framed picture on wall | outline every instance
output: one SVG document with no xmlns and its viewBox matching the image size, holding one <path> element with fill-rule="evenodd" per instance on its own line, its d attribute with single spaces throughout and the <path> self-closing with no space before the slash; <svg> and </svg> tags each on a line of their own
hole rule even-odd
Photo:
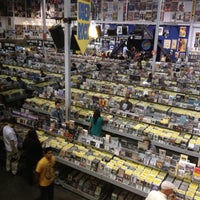
<svg viewBox="0 0 200 200">
<path fill-rule="evenodd" d="M 159 27 L 158 31 L 158 35 L 161 36 L 163 35 L 163 27 Z"/>
<path fill-rule="evenodd" d="M 120 35 L 123 33 L 122 32 L 122 26 L 117 26 L 117 35 L 121 34 Z"/>
<path fill-rule="evenodd" d="M 187 29 L 186 27 L 180 27 L 179 32 L 179 37 L 186 37 L 186 33 Z"/>
<path fill-rule="evenodd" d="M 179 52 L 175 52 L 174 57 L 177 58 L 179 57 Z"/>
<path fill-rule="evenodd" d="M 134 19 L 134 12 L 130 11 L 128 13 L 128 21 L 133 21 Z"/>
<path fill-rule="evenodd" d="M 165 39 L 164 42 L 163 47 L 166 49 L 170 49 L 171 44 L 171 40 L 169 39 Z"/>
<path fill-rule="evenodd" d="M 191 18 L 191 12 L 184 12 L 184 20 L 185 22 L 189 22 Z"/>
<path fill-rule="evenodd" d="M 176 39 L 172 39 L 171 45 L 171 49 L 174 50 L 177 48 L 177 40 Z"/>
<path fill-rule="evenodd" d="M 180 52 L 185 52 L 186 51 L 187 43 L 187 39 L 179 38 L 178 41 L 177 49 L 178 48 L 177 50 Z"/>
<path fill-rule="evenodd" d="M 200 44 L 200 32 L 196 32 L 195 35 L 195 39 L 194 46 L 195 48 L 199 48 Z"/>
<path fill-rule="evenodd" d="M 179 52 L 179 57 L 184 59 L 186 57 L 186 53 L 182 52 L 180 54 Z"/>
</svg>

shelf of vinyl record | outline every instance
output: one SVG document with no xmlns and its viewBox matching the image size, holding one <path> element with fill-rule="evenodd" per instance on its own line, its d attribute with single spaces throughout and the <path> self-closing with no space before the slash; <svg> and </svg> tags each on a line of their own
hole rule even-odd
<svg viewBox="0 0 200 200">
<path fill-rule="evenodd" d="M 24 89 L 15 88 L 11 88 L 7 90 L 0 91 L 0 101 L 2 101 L 2 103 L 17 102 L 18 100 L 25 99 L 27 96 L 27 94 L 26 94 Z"/>
<path fill-rule="evenodd" d="M 118 138 L 117 140 L 115 136 L 113 140 L 112 138 L 112 144 L 111 146 L 107 145 L 105 149 L 106 151 L 110 150 L 110 153 L 115 154 L 119 156 L 126 157 L 126 161 L 130 159 L 140 165 L 142 164 L 145 168 L 145 165 L 150 165 L 149 162 L 153 163 L 154 162 L 159 170 L 163 170 L 167 168 L 166 167 L 163 163 L 169 164 L 169 160 L 173 163 L 178 163 L 180 162 L 176 160 L 178 156 L 172 155 L 175 157 L 166 156 L 164 162 L 163 160 L 150 157 L 149 158 L 145 158 L 145 155 L 140 154 L 140 155 L 133 151 L 128 148 L 127 149 L 126 143 L 129 143 L 127 142 L 123 142 L 124 147 L 120 150 L 119 148 L 119 152 L 116 150 L 115 152 L 111 149 L 118 149 L 113 147 L 113 143 L 116 144 L 114 145 L 119 144 Z M 118 130 L 121 136 L 124 130 L 123 129 L 124 127 L 126 131 L 128 129 L 127 128 L 119 125 L 124 121 L 124 118 L 120 118 L 122 119 L 113 120 L 118 122 L 116 127 L 112 129 L 111 130 L 112 134 L 113 132 L 116 134 Z M 87 145 L 98 147 L 100 147 L 102 143 L 94 142 L 94 140 L 87 140 L 87 139 L 83 137 L 81 141 L 81 146 L 83 146 L 84 142 L 84 140 Z M 140 123 L 138 124 L 134 124 L 136 128 L 138 136 L 138 139 L 141 140 L 141 136 L 145 136 L 143 134 L 143 129 L 142 125 L 146 123 Z M 82 113 L 79 113 L 80 120 L 83 116 L 83 121 L 88 122 L 88 110 L 84 110 L 80 108 L 77 109 L 82 110 Z M 173 174 L 177 173 L 176 172 L 177 167 L 172 165 L 170 165 L 170 169 L 166 169 L 171 172 Z M 168 148 L 171 148 L 169 144 L 164 145 L 163 140 L 158 140 L 159 142 L 161 147 L 164 148 L 168 146 Z M 178 148 L 174 147 L 176 148 L 172 148 L 172 150 L 182 153 L 184 149 L 180 148 Z M 53 138 L 50 143 L 50 139 L 48 142 L 54 147 L 56 142 L 55 138 Z M 189 162 L 186 162 L 185 166 L 187 169 L 189 165 L 190 166 Z M 61 132 L 58 133 L 63 136 L 64 134 L 65 136 L 64 132 L 59 131 Z M 125 134 L 125 137 L 126 136 L 130 134 L 136 134 L 132 132 L 130 133 Z M 184 180 L 183 176 L 181 177 L 181 172 L 177 175 L 179 176 Z M 61 138 L 60 137 L 59 141 L 64 140 L 66 139 Z M 159 132 L 158 127 L 157 126 L 155 130 Z M 198 172 L 198 168 L 195 167 L 195 169 L 193 168 L 196 172 L 196 169 Z M 133 138 L 129 137 L 129 138 L 134 139 L 136 139 L 135 135 Z M 192 164 L 190 165 L 194 167 L 194 163 L 190 163 Z M 165 133 L 169 134 L 169 130 L 165 130 L 168 131 Z M 138 160 L 143 161 L 145 160 L 145 162 L 140 162 Z M 89 114 L 93 114 L 91 110 Z M 46 136 L 45 135 L 46 139 L 50 137 Z M 83 115 L 84 111 L 85 113 L 85 117 Z M 149 133 L 149 130 L 147 129 L 147 133 Z M 131 119 L 131 125 L 133 121 Z M 132 156 L 134 160 L 136 161 L 132 160 Z M 191 156 L 193 156 L 193 151 L 192 154 Z M 83 131 L 84 133 L 87 131 Z M 45 141 L 44 138 L 43 141 Z M 180 164 L 183 165 L 183 163 Z M 67 164 L 69 163 L 64 163 Z M 190 172 L 185 172 L 188 173 Z M 147 127 L 147 123 L 146 126 Z"/>
<path fill-rule="evenodd" d="M 58 80 L 63 80 L 64 76 L 63 77 L 64 71 L 64 66 L 56 64 L 50 64 L 31 61 L 30 64 L 29 64 L 25 66 L 21 66 L 13 65 L 13 62 L 4 64 L 3 63 L 2 74 L 16 76 L 21 73 L 22 78 L 24 78 L 37 82 L 43 82 L 51 79 L 51 78 L 55 79 L 52 81 L 56 82 Z M 76 70 L 75 70 L 71 72 L 72 76 L 77 75 L 84 73 L 85 73 L 96 70 L 96 66 L 93 60 L 89 61 L 85 59 L 84 62 L 81 58 L 81 61 L 78 58 L 75 63 L 76 65 Z M 42 69 L 46 75 L 46 77 L 40 77 L 40 70 Z M 8 67 L 9 71 L 7 69 Z"/>
<path fill-rule="evenodd" d="M 107 95 L 101 93 L 93 92 L 88 92 L 77 89 L 72 89 L 72 102 L 71 113 L 71 117 L 76 120 L 80 120 L 87 121 L 90 116 L 92 116 L 93 111 L 96 106 L 100 106 L 104 112 L 104 115 L 109 118 L 109 123 L 111 127 L 111 130 L 115 130 L 117 128 L 130 133 L 133 131 L 135 124 L 145 124 L 145 128 L 149 126 L 151 128 L 148 128 L 152 134 L 156 138 L 162 138 L 165 142 L 166 140 L 170 143 L 175 146 L 181 147 L 181 148 L 194 150 L 195 152 L 199 151 L 198 139 L 199 133 L 199 127 L 198 122 L 199 116 L 199 112 L 174 107 L 170 106 L 166 106 L 154 103 L 145 102 L 145 101 L 130 99 L 133 104 L 133 110 L 129 112 L 120 110 L 119 104 L 123 97 L 119 96 L 111 96 L 111 98 Z M 28 109 L 39 112 L 43 112 L 48 114 L 53 107 L 54 102 L 46 99 L 35 97 L 34 98 L 26 99 L 24 106 L 27 110 Z M 164 132 L 171 132 L 171 134 L 166 137 Z M 92 98 L 96 98 L 95 103 L 91 102 Z"/>
<path fill-rule="evenodd" d="M 57 161 L 73 168 L 117 186 L 137 194 L 145 197 L 152 188 L 158 188 L 163 179 L 173 180 L 177 187 L 177 192 L 179 199 L 192 195 L 187 193 L 191 192 L 193 196 L 198 196 L 198 190 L 200 181 L 199 177 L 200 169 L 194 164 L 189 162 L 187 155 L 175 156 L 174 154 L 173 163 L 171 165 L 169 156 L 166 156 L 166 151 L 160 151 L 158 160 L 155 159 L 155 155 L 151 155 L 146 152 L 142 157 L 142 153 L 139 157 L 144 160 L 145 164 L 126 157 L 127 156 L 117 156 L 110 151 L 99 148 L 103 140 L 102 138 L 88 136 L 87 145 L 78 141 L 70 142 L 64 138 L 48 136 L 43 131 L 38 131 L 39 138 L 44 144 L 52 147 L 56 153 Z M 108 143 L 112 143 L 112 148 L 117 148 L 117 140 L 108 135 L 104 138 Z M 85 129 L 78 127 L 82 138 L 87 131 Z M 156 162 L 157 169 L 151 165 Z M 166 171 L 164 171 L 164 166 Z"/>
<path fill-rule="evenodd" d="M 130 69 L 130 71 L 125 72 L 124 69 L 120 69 L 120 67 L 115 68 L 118 72 L 115 77 L 115 79 L 112 79 L 114 78 L 109 76 L 107 77 L 103 77 L 105 81 L 101 83 L 102 79 L 98 80 L 95 79 L 97 75 L 97 72 L 95 75 L 94 70 L 97 68 L 91 60 L 91 63 L 87 63 L 82 59 L 83 62 L 80 64 L 80 60 L 76 63 L 77 65 L 77 70 L 75 70 L 72 74 L 74 78 L 77 82 L 77 79 L 81 80 L 82 79 L 82 75 L 81 74 L 77 75 L 77 73 L 83 73 L 88 72 L 87 76 L 92 78 L 96 80 L 91 80 L 90 81 L 87 77 L 87 82 L 83 84 L 92 84 L 94 85 L 98 83 L 98 85 L 103 84 L 105 84 L 109 89 L 110 81 L 111 80 L 113 80 L 113 83 L 117 81 L 129 85 L 129 87 L 134 87 L 131 85 L 135 84 L 138 85 L 138 90 L 142 90 L 146 88 L 146 87 L 150 88 L 153 86 L 152 91 L 153 90 L 157 89 L 161 90 L 161 86 L 159 86 L 159 79 L 165 79 L 164 82 L 164 86 L 162 86 L 166 88 L 166 91 L 173 93 L 173 91 L 177 93 L 181 93 L 193 95 L 199 95 L 199 84 L 198 80 L 199 74 L 197 70 L 196 72 L 196 66 L 192 65 L 188 67 L 195 68 L 195 74 L 191 80 L 189 79 L 186 80 L 185 78 L 178 77 L 177 81 L 173 81 L 169 79 L 168 72 L 162 72 L 156 71 L 154 75 L 153 85 L 149 85 L 145 82 L 147 78 L 139 74 L 138 76 L 140 76 L 141 80 L 140 82 L 133 81 L 134 75 L 131 76 L 130 74 L 135 73 L 135 70 Z M 49 78 L 54 72 L 54 77 L 62 79 L 63 78 L 61 74 L 65 68 L 56 64 L 47 64 L 35 62 L 32 62 L 31 69 L 29 71 L 33 73 L 38 73 L 40 68 L 48 68 L 48 73 Z M 14 66 L 4 65 L 10 68 L 11 70 L 15 69 L 18 71 L 22 70 L 20 67 L 18 68 Z M 107 62 L 103 62 L 101 61 L 102 64 L 106 66 Z M 101 89 L 99 85 L 98 90 L 100 90 Z M 146 74 L 147 73 L 151 73 L 147 70 Z M 56 77 L 55 73 L 58 73 Z M 121 87 L 127 87 L 126 85 L 124 86 Z M 177 66 L 178 68 L 181 66 Z M 159 70 L 163 71 L 162 69 Z"/>
<path fill-rule="evenodd" d="M 73 192 L 87 199 L 92 200 L 103 200 L 107 198 L 108 194 L 108 190 L 110 187 L 107 182 L 101 180 L 93 177 L 94 178 L 90 179 L 88 174 L 84 173 L 81 171 L 74 169 L 73 171 L 68 174 L 65 173 L 67 172 L 65 171 L 61 171 L 62 174 L 66 174 L 66 177 L 64 179 L 58 177 L 55 181 L 56 184 L 62 186 L 63 188 Z"/>
<path fill-rule="evenodd" d="M 195 73 L 192 79 L 177 76 L 177 81 L 172 81 L 168 75 L 168 71 L 164 72 L 162 68 L 158 69 L 154 75 L 153 86 L 158 89 L 162 87 L 159 86 L 159 79 L 164 79 L 164 87 L 169 91 L 188 93 L 190 94 L 199 95 L 199 80 L 198 82 L 199 73 L 197 69 L 197 64 L 195 65 L 188 64 L 188 71 L 191 67 Z M 38 77 L 39 69 L 44 68 L 47 74 L 47 78 L 56 77 L 56 79 L 63 79 L 64 66 L 57 64 L 51 64 L 35 62 L 33 61 L 30 66 L 24 67 L 16 66 L 12 66 L 13 62 L 2 65 L 10 69 L 10 74 L 12 74 L 12 71 L 22 72 L 26 72 L 26 74 L 31 74 L 36 76 L 33 77 L 30 75 L 28 78 L 42 81 L 43 79 Z M 107 88 L 110 80 L 116 81 L 126 84 L 135 84 L 143 87 L 142 90 L 146 87 L 152 87 L 145 82 L 146 78 L 147 77 L 141 74 L 137 75 L 141 77 L 141 81 L 139 82 L 133 80 L 135 71 L 134 67 L 135 63 L 130 66 L 128 71 L 126 71 L 120 67 L 122 61 L 119 62 L 115 61 L 115 64 L 120 65 L 117 67 L 115 67 L 117 73 L 114 80 L 113 77 L 108 76 L 103 79 L 108 81 Z M 93 72 L 96 68 L 94 61 L 92 59 L 88 61 L 89 57 L 85 58 L 81 56 L 72 56 L 72 62 L 75 62 L 77 66 L 77 70 L 71 74 L 77 73 L 90 72 L 90 77 L 94 77 L 98 76 Z M 103 61 L 99 61 L 105 66 L 110 64 L 109 60 Z M 89 80 L 86 81 L 95 84 L 100 81 L 94 80 L 95 81 Z M 178 68 L 179 70 L 183 67 L 178 64 L 172 68 Z M 147 68 L 147 73 L 150 73 L 150 69 Z M 180 72 L 176 72 L 176 74 L 180 74 Z M 107 84 L 104 81 L 103 84 Z M 129 74 L 133 74 L 132 76 Z M 87 58 L 87 63 L 86 61 Z"/>
<path fill-rule="evenodd" d="M 132 124 L 132 127 L 128 129 L 130 131 L 127 131 L 127 127 L 120 127 L 120 124 L 126 125 L 123 123 L 125 119 L 119 119 L 119 118 L 115 120 L 113 118 L 113 126 L 112 123 L 106 125 L 103 130 L 107 132 L 114 133 L 114 134 L 119 137 L 114 137 L 115 141 L 116 139 L 117 144 L 119 144 L 120 136 L 123 136 L 130 139 L 140 141 L 145 135 L 146 137 L 147 133 L 150 138 L 154 133 L 152 143 L 158 147 L 171 150 L 172 151 L 181 153 L 186 154 L 190 156 L 199 157 L 199 154 L 194 152 L 187 149 L 183 145 L 181 146 L 176 146 L 175 144 L 176 138 L 171 137 L 171 141 L 163 142 L 167 139 L 163 137 L 161 137 L 161 133 L 164 135 L 169 135 L 170 132 L 176 133 L 175 131 L 171 131 L 167 129 L 165 130 L 162 128 L 158 129 L 156 126 L 153 134 L 152 125 L 150 126 L 144 123 Z M 116 155 L 121 156 L 126 156 L 126 154 L 129 159 L 130 158 L 134 157 L 135 160 L 141 160 L 138 156 L 136 152 L 137 151 L 132 150 L 125 145 L 123 146 L 125 147 L 117 150 L 116 146 L 112 147 L 114 146 L 105 145 L 105 150 L 108 150 Z M 89 139 L 82 137 L 81 139 L 79 138 L 80 139 L 82 144 L 90 144 L 90 143 L 96 146 L 96 147 L 100 147 L 102 143 L 94 142 L 91 138 Z M 56 132 L 56 135 L 63 136 L 67 138 L 73 138 L 74 134 L 67 133 L 66 135 L 64 128 L 58 132 Z M 81 124 L 88 125 L 87 118 L 88 120 L 88 116 L 87 115 L 86 119 L 81 122 L 81 120 L 77 120 L 77 122 Z M 123 144 L 128 143 L 128 141 L 125 140 Z M 88 110 L 84 110 L 85 113 L 88 113 Z M 130 145 L 134 146 L 129 141 L 129 145 Z M 50 130 L 47 127 L 46 131 Z M 198 148 L 197 144 L 195 148 Z M 131 120 L 130 123 L 132 123 Z M 112 150 L 115 149 L 115 151 Z M 156 167 L 156 165 L 153 166 Z"/>
<path fill-rule="evenodd" d="M 194 140 L 198 140 L 198 137 L 193 137 L 191 138 L 188 134 L 184 134 L 177 131 L 170 130 L 166 128 L 163 128 L 152 125 L 146 123 L 133 120 L 126 120 L 122 117 L 114 117 L 109 120 L 108 124 L 103 126 L 103 131 L 108 133 L 115 134 L 118 141 L 121 137 L 125 137 L 130 140 L 141 141 L 143 137 L 148 136 L 152 139 L 152 143 L 158 147 L 164 148 L 174 152 L 186 154 L 193 157 L 199 157 L 199 146 Z M 68 134 L 66 135 L 65 131 L 65 127 L 58 130 L 55 127 L 56 122 L 50 123 L 49 117 L 44 117 L 42 122 L 40 119 L 40 128 L 48 132 L 54 133 L 57 135 L 66 137 L 71 139 L 75 136 L 72 134 Z M 88 126 L 89 122 L 88 119 L 92 114 L 93 111 L 79 108 L 79 118 L 74 118 L 73 114 L 71 119 L 76 121 L 75 122 L 84 126 Z M 18 119 L 21 124 L 24 119 L 20 117 Z M 128 153 L 130 151 L 129 155 L 135 152 L 128 149 L 127 150 Z M 120 150 L 115 152 L 116 155 L 120 155 Z M 39 110 L 31 109 L 34 112 L 38 113 Z M 109 118 L 112 115 L 104 115 Z M 82 143 L 87 139 L 83 139 Z M 26 107 L 26 111 L 27 109 L 29 107 Z M 76 109 L 78 107 L 73 107 Z M 72 109 L 72 114 L 74 111 Z M 25 114 L 20 114 L 23 116 Z M 111 147 L 107 149 L 112 149 Z M 127 152 L 125 151 L 123 155 Z M 28 121 L 28 119 L 25 120 Z"/>
<path fill-rule="evenodd" d="M 179 131 L 172 130 L 144 122 L 131 119 L 128 120 L 123 117 L 129 113 L 123 112 L 122 116 L 114 117 L 110 114 L 104 113 L 104 116 L 109 119 L 108 125 L 104 126 L 103 130 L 107 132 L 113 133 L 120 136 L 124 136 L 130 139 L 137 140 L 141 140 L 141 137 L 147 135 L 152 138 L 153 142 L 156 146 L 161 147 L 181 153 L 184 153 L 195 157 L 199 157 L 198 153 L 199 149 L 198 140 L 198 136 L 179 132 Z M 52 108 L 45 105 L 49 105 L 51 104 L 46 102 L 51 102 L 53 107 L 53 101 L 48 101 L 44 102 L 45 99 L 35 98 L 33 99 L 27 99 L 28 104 L 23 105 L 28 111 L 29 109 L 34 112 L 43 114 L 48 116 L 49 111 L 42 112 L 42 108 Z M 72 105 L 71 112 L 71 117 L 78 123 L 87 126 L 89 117 L 92 116 L 93 110 L 83 109 L 79 107 L 73 107 Z M 58 130 L 57 134 L 63 136 L 63 132 Z M 44 129 L 49 130 L 48 128 L 44 128 L 48 125 L 41 125 Z M 21 116 L 24 117 L 23 111 Z M 35 105 L 31 109 L 31 105 Z M 42 102 L 42 106 L 40 102 Z M 38 110 L 37 108 L 38 105 Z"/>
<path fill-rule="evenodd" d="M 18 72 L 19 73 L 23 73 L 21 74 L 28 78 L 32 79 L 36 78 L 36 81 L 44 81 L 43 79 L 45 78 L 40 77 L 40 70 L 42 67 L 46 67 L 45 65 L 41 66 L 41 68 L 39 68 L 39 67 L 34 69 L 33 67 L 34 65 L 31 67 L 18 66 L 14 65 L 4 64 L 3 65 L 4 68 L 8 68 L 9 70 Z M 45 79 L 48 79 L 53 78 L 57 80 L 58 79 L 62 77 L 62 74 L 57 73 L 48 71 L 45 70 L 46 75 Z M 35 76 L 35 77 L 32 76 L 36 75 Z M 29 76 L 31 77 L 28 77 Z"/>
<path fill-rule="evenodd" d="M 188 61 L 191 62 L 198 62 L 200 59 L 200 55 L 199 50 L 197 51 L 192 51 L 188 53 Z"/>
</svg>

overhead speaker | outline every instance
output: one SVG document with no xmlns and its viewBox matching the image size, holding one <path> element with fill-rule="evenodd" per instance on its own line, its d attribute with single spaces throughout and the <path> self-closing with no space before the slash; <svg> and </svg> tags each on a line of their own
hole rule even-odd
<svg viewBox="0 0 200 200">
<path fill-rule="evenodd" d="M 122 26 L 122 35 L 127 35 L 128 34 L 128 30 L 127 26 Z"/>
<path fill-rule="evenodd" d="M 137 40 L 142 40 L 144 36 L 144 30 L 134 30 L 133 33 L 134 39 Z"/>
<path fill-rule="evenodd" d="M 108 29 L 107 32 L 108 36 L 116 36 L 117 34 L 117 29 Z"/>
<path fill-rule="evenodd" d="M 76 34 L 77 36 L 77 26 L 75 26 L 72 28 L 71 39 L 71 43 L 70 48 L 73 52 L 74 54 L 78 51 L 80 51 L 80 49 L 75 37 Z"/>
<path fill-rule="evenodd" d="M 55 45 L 57 49 L 64 49 L 64 33 L 63 29 L 61 25 L 54 25 L 56 26 L 52 26 L 49 30 L 50 33 Z"/>
</svg>

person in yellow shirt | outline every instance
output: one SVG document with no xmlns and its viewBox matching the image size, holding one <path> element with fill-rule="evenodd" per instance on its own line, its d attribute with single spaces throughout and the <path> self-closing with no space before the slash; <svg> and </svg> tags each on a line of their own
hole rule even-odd
<svg viewBox="0 0 200 200">
<path fill-rule="evenodd" d="M 36 178 L 38 181 L 38 182 L 40 189 L 40 195 L 39 199 L 42 200 L 53 200 L 54 198 L 54 188 L 55 170 L 54 168 L 55 164 L 55 155 L 54 157 L 52 151 L 51 147 L 48 147 L 43 150 L 44 151 L 44 155 L 38 162 L 36 168 Z"/>
</svg>

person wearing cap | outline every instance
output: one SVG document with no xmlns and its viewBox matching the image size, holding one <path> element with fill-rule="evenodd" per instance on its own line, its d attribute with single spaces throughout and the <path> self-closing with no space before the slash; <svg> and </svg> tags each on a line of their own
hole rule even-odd
<svg viewBox="0 0 200 200">
<path fill-rule="evenodd" d="M 36 168 L 35 173 L 36 171 L 36 178 L 39 184 L 40 190 L 40 195 L 39 199 L 44 200 L 53 200 L 54 198 L 54 188 L 55 170 L 54 168 L 55 164 L 55 156 L 53 156 L 51 147 L 48 147 L 43 149 L 44 155 L 38 162 Z"/>
<path fill-rule="evenodd" d="M 174 184 L 168 181 L 164 181 L 161 183 L 160 190 L 156 191 L 157 190 L 152 190 L 148 195 L 145 200 L 176 200 L 176 197 L 174 192 L 175 186 Z"/>
</svg>

